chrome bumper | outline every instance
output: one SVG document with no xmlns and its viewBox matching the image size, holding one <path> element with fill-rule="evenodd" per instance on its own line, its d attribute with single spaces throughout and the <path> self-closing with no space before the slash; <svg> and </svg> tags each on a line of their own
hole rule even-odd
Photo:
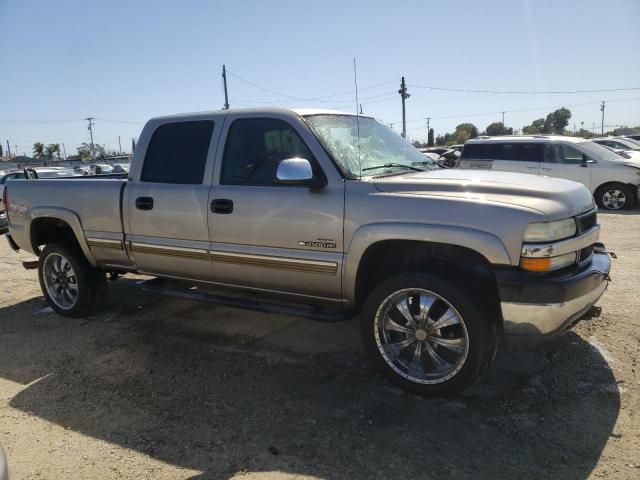
<svg viewBox="0 0 640 480">
<path fill-rule="evenodd" d="M 611 261 L 602 244 L 598 244 L 591 263 L 586 269 L 578 269 L 573 272 L 550 277 L 529 275 L 512 271 L 497 274 L 503 320 L 503 334 L 508 337 L 548 337 L 567 332 L 598 301 L 608 287 Z"/>
<path fill-rule="evenodd" d="M 504 320 L 504 334 L 516 336 L 539 336 L 550 335 L 563 330 L 563 326 L 569 327 L 587 312 L 600 298 L 608 286 L 608 281 L 604 280 L 598 288 L 582 296 L 563 303 L 537 304 L 502 302 L 501 306 Z"/>
</svg>

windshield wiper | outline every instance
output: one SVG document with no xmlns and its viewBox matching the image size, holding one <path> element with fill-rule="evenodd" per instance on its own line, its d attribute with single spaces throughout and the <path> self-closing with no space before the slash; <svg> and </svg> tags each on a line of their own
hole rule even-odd
<svg viewBox="0 0 640 480">
<path fill-rule="evenodd" d="M 424 171 L 423 169 L 412 166 L 407 165 L 398 163 L 388 163 L 386 164 L 363 168 L 362 171 L 366 171 L 370 170 L 386 168 L 399 167 L 409 169 L 415 171 Z"/>
</svg>

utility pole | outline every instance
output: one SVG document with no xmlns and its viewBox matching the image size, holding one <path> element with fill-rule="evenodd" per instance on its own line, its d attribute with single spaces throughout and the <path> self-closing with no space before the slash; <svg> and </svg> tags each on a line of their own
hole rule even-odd
<svg viewBox="0 0 640 480">
<path fill-rule="evenodd" d="M 504 129 L 505 126 L 505 122 L 504 124 L 505 120 L 504 119 L 505 111 L 500 112 L 502 113 L 502 123 Z"/>
<path fill-rule="evenodd" d="M 123 153 L 122 152 L 121 142 L 120 135 L 118 135 L 119 149 L 119 154 Z"/>
<path fill-rule="evenodd" d="M 605 105 L 605 101 L 602 101 L 600 108 L 601 112 L 602 112 L 601 123 L 601 135 L 604 135 L 604 123 Z"/>
<path fill-rule="evenodd" d="M 402 137 L 406 139 L 406 117 L 405 100 L 411 96 L 407 93 L 407 89 L 404 75 L 401 80 L 400 90 L 397 92 L 401 95 L 402 103 L 402 120 L 403 124 L 402 131 Z"/>
<path fill-rule="evenodd" d="M 427 117 L 427 146 L 429 143 L 430 125 L 430 117 Z"/>
<path fill-rule="evenodd" d="M 88 129 L 90 133 L 90 137 L 91 145 L 90 143 L 92 157 L 95 161 L 95 150 L 93 136 L 93 124 L 94 117 L 89 117 L 84 119 L 88 121 Z"/>
<path fill-rule="evenodd" d="M 67 158 L 67 157 L 65 145 L 64 143 L 62 144 L 63 148 L 64 159 L 66 162 Z"/>
<path fill-rule="evenodd" d="M 592 132 L 595 136 L 595 131 L 596 125 L 594 122 L 592 125 Z"/>
<path fill-rule="evenodd" d="M 222 74 L 223 81 L 224 87 L 225 102 L 224 106 L 224 110 L 228 110 L 229 108 L 228 93 L 227 86 L 226 65 L 223 65 Z"/>
</svg>

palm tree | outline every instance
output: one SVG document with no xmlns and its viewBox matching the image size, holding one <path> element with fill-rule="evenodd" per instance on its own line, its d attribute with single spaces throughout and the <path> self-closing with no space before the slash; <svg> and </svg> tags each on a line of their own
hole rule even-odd
<svg viewBox="0 0 640 480">
<path fill-rule="evenodd" d="M 45 156 L 44 149 L 45 151 L 45 145 L 40 142 L 36 142 L 33 146 L 33 154 L 35 159 L 39 160 L 43 160 Z"/>
<path fill-rule="evenodd" d="M 50 144 L 46 147 L 45 151 L 45 155 L 48 161 L 52 161 L 54 154 L 58 154 L 59 157 L 60 149 L 60 145 L 58 144 Z"/>
</svg>

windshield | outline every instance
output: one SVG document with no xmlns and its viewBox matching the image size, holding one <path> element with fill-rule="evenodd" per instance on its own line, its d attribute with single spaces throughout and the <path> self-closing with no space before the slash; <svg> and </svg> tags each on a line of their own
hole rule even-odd
<svg viewBox="0 0 640 480">
<path fill-rule="evenodd" d="M 621 156 L 609 149 L 603 146 L 592 141 L 584 141 L 576 144 L 580 149 L 590 157 L 595 160 L 600 161 L 620 161 Z"/>
<path fill-rule="evenodd" d="M 327 114 L 304 116 L 305 120 L 320 141 L 338 163 L 347 178 L 356 179 L 369 175 L 377 175 L 389 173 L 396 173 L 439 168 L 431 159 L 420 152 L 408 142 L 390 129 L 369 117 L 359 117 L 348 115 Z"/>
</svg>

